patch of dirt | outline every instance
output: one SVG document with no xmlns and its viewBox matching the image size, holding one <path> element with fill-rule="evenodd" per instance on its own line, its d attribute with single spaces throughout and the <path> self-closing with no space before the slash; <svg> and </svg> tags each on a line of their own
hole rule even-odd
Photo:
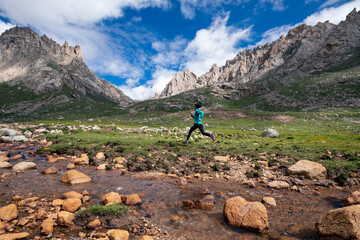
<svg viewBox="0 0 360 240">
<path fill-rule="evenodd" d="M 97 218 L 101 221 L 102 225 L 100 225 L 104 228 L 122 229 L 126 230 L 130 228 L 130 226 L 131 226 L 135 224 L 139 224 L 139 222 L 138 218 L 130 214 L 126 214 L 120 217 L 113 215 L 106 214 L 100 215 L 88 212 L 84 212 L 82 213 L 77 215 L 75 219 L 75 224 L 82 227 L 86 228 L 87 224 L 91 221 L 95 220 Z"/>
<path fill-rule="evenodd" d="M 285 115 L 275 115 L 277 116 L 273 116 L 271 119 L 271 120 L 276 121 L 278 121 L 285 124 L 289 124 L 293 122 L 294 121 L 294 117 L 289 116 Z"/>
</svg>

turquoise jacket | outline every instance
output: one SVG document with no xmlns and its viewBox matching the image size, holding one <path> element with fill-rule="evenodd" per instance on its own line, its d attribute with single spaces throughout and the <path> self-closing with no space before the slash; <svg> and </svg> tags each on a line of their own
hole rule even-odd
<svg viewBox="0 0 360 240">
<path fill-rule="evenodd" d="M 202 118 L 204 117 L 204 113 L 197 108 L 195 111 L 194 115 L 191 116 L 194 118 L 194 124 L 202 124 Z"/>
</svg>

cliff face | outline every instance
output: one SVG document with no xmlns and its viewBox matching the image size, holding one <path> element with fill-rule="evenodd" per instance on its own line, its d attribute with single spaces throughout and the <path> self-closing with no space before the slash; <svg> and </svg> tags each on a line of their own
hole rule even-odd
<svg viewBox="0 0 360 240">
<path fill-rule="evenodd" d="M 274 80 L 291 76 L 302 76 L 323 71 L 335 66 L 339 65 L 344 61 L 354 56 L 360 46 L 360 13 L 354 9 L 346 18 L 346 20 L 341 22 L 337 25 L 332 24 L 328 22 L 318 24 L 314 26 L 309 26 L 304 24 L 291 29 L 286 37 L 282 36 L 275 42 L 256 47 L 252 50 L 246 50 L 241 52 L 233 59 L 226 62 L 225 66 L 218 67 L 214 64 L 209 71 L 197 78 L 188 76 L 196 76 L 187 70 L 181 73 L 176 74 L 158 97 L 160 98 L 169 97 L 182 92 L 206 86 L 211 86 L 223 84 L 235 88 L 242 84 L 266 78 Z"/>
<path fill-rule="evenodd" d="M 84 94 L 89 94 L 95 96 L 99 96 L 111 101 L 118 102 L 124 106 L 133 101 L 114 85 L 106 81 L 101 79 L 88 68 L 83 59 L 80 46 L 71 47 L 66 41 L 63 46 L 50 39 L 45 34 L 41 37 L 29 28 L 15 27 L 4 32 L 0 37 L 0 82 L 5 82 L 11 85 L 19 84 L 24 85 L 39 94 L 60 89 L 64 84 L 71 88 Z"/>
</svg>

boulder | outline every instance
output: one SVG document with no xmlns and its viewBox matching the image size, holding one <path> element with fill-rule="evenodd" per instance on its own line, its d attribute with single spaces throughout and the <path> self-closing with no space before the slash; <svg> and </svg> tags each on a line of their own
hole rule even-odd
<svg viewBox="0 0 360 240">
<path fill-rule="evenodd" d="M 52 202 L 52 206 L 61 206 L 64 202 L 64 200 L 60 199 L 54 199 Z"/>
<path fill-rule="evenodd" d="M 3 136 L 13 137 L 16 136 L 20 136 L 22 135 L 21 132 L 20 132 L 16 130 L 7 128 L 4 128 L 0 130 L 1 134 L 0 135 Z"/>
<path fill-rule="evenodd" d="M 98 227 L 101 226 L 101 222 L 97 217 L 96 219 L 88 223 L 87 228 L 93 229 Z"/>
<path fill-rule="evenodd" d="M 54 222 L 52 218 L 47 218 L 46 221 L 45 219 L 41 225 L 41 233 L 45 234 L 46 235 L 52 234 L 54 230 Z"/>
<path fill-rule="evenodd" d="M 13 166 L 13 165 L 7 162 L 1 162 L 0 160 L 0 169 L 8 168 L 12 168 Z"/>
<path fill-rule="evenodd" d="M 9 159 L 5 154 L 1 154 L 3 155 L 0 155 L 0 162 L 5 162 L 9 161 Z"/>
<path fill-rule="evenodd" d="M 196 209 L 197 208 L 205 210 L 209 210 L 213 209 L 214 205 L 214 197 L 211 195 L 207 195 L 207 196 L 195 202 Z"/>
<path fill-rule="evenodd" d="M 112 229 L 107 232 L 108 237 L 112 240 L 128 240 L 129 238 L 129 232 L 124 230 L 116 229 Z"/>
<path fill-rule="evenodd" d="M 268 128 L 269 129 L 265 129 L 261 134 L 261 137 L 264 137 L 275 138 L 279 137 L 279 133 L 274 129 Z"/>
<path fill-rule="evenodd" d="M 138 194 L 131 194 L 133 195 L 128 195 L 123 197 L 124 199 L 123 198 L 125 205 L 129 205 L 131 206 L 139 204 L 142 204 L 142 201 Z"/>
<path fill-rule="evenodd" d="M 232 197 L 234 198 L 227 199 L 225 203 L 223 211 L 225 217 L 228 221 L 230 225 L 244 229 L 254 231 L 263 232 L 268 229 L 269 225 L 268 224 L 268 216 L 267 211 L 264 205 L 258 202 L 248 202 L 241 197 Z"/>
<path fill-rule="evenodd" d="M 22 232 L 20 233 L 12 233 L 4 234 L 0 235 L 0 240 L 10 240 L 23 239 L 28 237 L 29 235 L 30 234 L 26 232 Z"/>
<path fill-rule="evenodd" d="M 74 162 L 72 162 L 76 165 L 88 165 L 89 163 L 89 156 L 88 158 L 87 154 L 81 154 L 79 158 L 75 158 Z"/>
<path fill-rule="evenodd" d="M 75 215 L 76 214 L 65 211 L 59 211 L 57 215 L 57 219 L 58 225 L 63 226 L 69 226 L 73 225 L 73 221 L 75 217 Z"/>
<path fill-rule="evenodd" d="M 21 135 L 22 136 L 16 136 L 12 137 L 12 141 L 15 142 L 23 142 L 27 141 L 27 138 L 26 137 Z"/>
<path fill-rule="evenodd" d="M 268 187 L 278 189 L 283 189 L 290 188 L 290 184 L 284 181 L 273 181 L 268 183 Z"/>
<path fill-rule="evenodd" d="M 262 203 L 264 203 L 271 206 L 276 206 L 276 202 L 274 198 L 270 197 L 263 197 L 262 199 Z"/>
<path fill-rule="evenodd" d="M 346 200 L 348 204 L 360 204 L 360 191 L 355 191 L 353 192 L 348 196 Z"/>
<path fill-rule="evenodd" d="M 64 201 L 64 202 L 62 206 L 62 209 L 69 212 L 75 212 L 82 204 L 81 200 L 79 199 L 74 198 L 70 198 L 65 200 Z"/>
<path fill-rule="evenodd" d="M 58 171 L 57 168 L 53 167 L 51 167 L 45 170 L 41 171 L 41 174 L 48 175 L 53 174 L 57 174 Z"/>
<path fill-rule="evenodd" d="M 313 179 L 322 180 L 326 179 L 327 173 L 327 172 L 326 168 L 322 165 L 318 163 L 311 161 L 305 160 L 301 160 L 299 161 L 288 168 L 288 172 L 290 175 L 294 175 L 303 176 L 308 179 Z"/>
<path fill-rule="evenodd" d="M 74 170 L 69 170 L 69 171 L 64 173 L 61 179 L 61 180 L 63 183 L 78 184 L 84 183 L 91 182 L 91 178 L 88 176 L 78 171 Z"/>
<path fill-rule="evenodd" d="M 102 196 L 102 199 L 101 197 L 102 202 L 106 205 L 122 203 L 122 199 L 120 194 L 119 196 L 119 194 L 114 192 L 109 192 L 111 193 L 108 193 Z"/>
<path fill-rule="evenodd" d="M 36 164 L 32 162 L 22 162 L 15 164 L 12 169 L 12 170 L 16 172 L 17 171 L 23 171 L 31 169 L 35 169 L 36 168 Z"/>
<path fill-rule="evenodd" d="M 72 163 L 68 163 L 67 167 L 65 167 L 69 170 L 76 168 L 74 167 L 76 166 Z"/>
<path fill-rule="evenodd" d="M 71 198 L 80 199 L 83 197 L 83 194 L 77 193 L 79 192 L 71 191 L 69 192 L 67 192 L 62 194 L 62 198 L 67 199 Z"/>
<path fill-rule="evenodd" d="M 17 218 L 18 216 L 18 210 L 16 205 L 15 204 L 11 204 L 0 208 L 0 220 L 9 221 L 10 221 Z"/>
<path fill-rule="evenodd" d="M 360 239 L 360 205 L 353 205 L 346 207 L 342 208 L 333 210 L 331 210 L 320 217 L 320 220 L 316 224 L 316 231 L 321 237 L 325 237 L 331 239 Z"/>
</svg>

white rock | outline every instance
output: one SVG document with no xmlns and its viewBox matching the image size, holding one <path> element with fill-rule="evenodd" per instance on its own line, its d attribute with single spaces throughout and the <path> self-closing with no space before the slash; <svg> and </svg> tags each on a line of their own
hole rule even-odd
<svg viewBox="0 0 360 240">
<path fill-rule="evenodd" d="M 265 130 L 261 133 L 261 137 L 264 137 L 275 138 L 279 137 L 279 133 L 274 129 L 269 128 Z"/>
<path fill-rule="evenodd" d="M 22 171 L 30 169 L 32 169 L 36 168 L 36 164 L 32 162 L 21 162 L 19 163 L 18 163 L 14 165 L 12 170 L 15 171 Z"/>
</svg>

